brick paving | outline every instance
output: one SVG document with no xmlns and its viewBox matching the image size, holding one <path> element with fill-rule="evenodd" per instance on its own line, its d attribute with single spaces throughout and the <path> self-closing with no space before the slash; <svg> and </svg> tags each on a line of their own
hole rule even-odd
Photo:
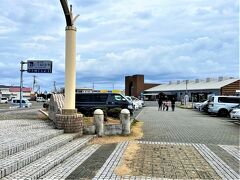
<svg viewBox="0 0 240 180">
<path fill-rule="evenodd" d="M 74 179 L 79 179 L 83 177 L 89 179 L 91 179 L 91 177 L 87 174 L 87 176 L 83 176 L 86 174 L 86 170 L 88 166 L 86 166 L 86 162 L 89 157 L 91 156 L 91 159 L 93 159 L 92 157 L 96 150 L 97 152 L 100 146 L 95 144 L 96 145 L 91 145 L 76 153 L 74 155 L 67 159 L 62 163 L 52 169 L 44 175 L 39 178 L 40 179 L 47 179 L 45 180 L 52 179 L 71 179 L 72 176 L 74 176 Z M 93 168 L 98 166 L 94 164 L 90 164 L 94 167 L 92 168 L 87 170 L 92 174 L 94 173 L 94 169 Z M 77 177 L 77 175 L 79 174 L 81 176 Z M 77 170 L 77 174 L 75 173 Z"/>
<path fill-rule="evenodd" d="M 124 152 L 124 151 L 128 145 L 128 142 L 121 142 L 123 143 L 118 143 L 117 147 L 115 149 L 106 161 L 93 179 L 95 180 L 100 179 L 112 179 L 121 178 L 117 176 L 114 171 L 114 170 L 120 162 L 122 156 Z"/>
<path fill-rule="evenodd" d="M 124 153 L 130 142 L 124 142 L 116 144 L 102 145 L 94 145 L 86 146 L 90 137 L 86 137 L 81 139 L 76 139 L 71 142 L 62 143 L 67 137 L 62 140 L 54 142 L 54 138 L 58 139 L 63 132 L 52 128 L 51 123 L 39 119 L 39 115 L 37 111 L 28 109 L 14 112 L 15 113 L 7 112 L 0 113 L 0 136 L 3 140 L 0 144 L 0 159 L 5 161 L 0 162 L 0 174 L 6 176 L 2 179 L 26 179 L 24 178 L 56 179 L 158 179 L 239 179 L 239 126 L 226 121 L 225 118 L 211 117 L 192 110 L 181 109 L 177 108 L 175 112 L 158 112 L 156 107 L 153 106 L 144 108 L 140 114 L 136 114 L 137 119 L 144 121 L 143 131 L 145 136 L 138 142 L 140 148 L 128 166 L 132 172 L 124 176 L 117 176 L 114 171 L 117 166 L 121 165 L 121 160 Z M 14 157 L 19 159 L 15 164 Z"/>
<path fill-rule="evenodd" d="M 231 123 L 222 118 L 208 116 L 192 110 L 179 109 L 177 108 L 175 112 L 167 111 L 169 112 L 157 111 L 156 107 L 153 106 L 147 107 L 137 116 L 137 119 L 144 121 L 143 132 L 144 130 L 144 136 L 140 142 L 140 147 L 135 156 L 127 166 L 131 170 L 130 174 L 123 176 L 117 176 L 114 171 L 117 166 L 121 165 L 121 157 L 128 145 L 119 144 L 115 150 L 97 174 L 94 179 L 157 179 L 161 178 L 174 179 L 239 179 L 239 162 L 237 158 L 239 153 L 239 126 Z"/>
<path fill-rule="evenodd" d="M 34 120 L 46 118 L 43 114 L 36 109 L 31 109 L 25 108 L 23 109 L 15 109 L 5 110 L 1 110 L 0 115 L 0 121 L 3 120 L 9 120 L 13 119 L 11 120 L 22 119 L 34 119 Z"/>
<path fill-rule="evenodd" d="M 63 131 L 54 129 L 53 128 L 49 123 L 42 120 L 4 120 L 0 121 L 0 136 L 1 140 L 0 145 L 0 158 L 3 158 L 16 153 L 17 152 L 21 151 L 50 139 L 59 135 L 63 133 Z"/>
<path fill-rule="evenodd" d="M 144 121 L 143 129 L 144 133 L 143 140 L 153 141 L 170 142 L 177 142 L 209 144 L 215 144 L 232 145 L 239 146 L 239 125 L 234 124 L 225 120 L 225 118 L 213 117 L 206 115 L 196 111 L 178 108 L 174 112 L 170 111 L 157 111 L 157 107 L 146 107 L 137 119 Z"/>
<path fill-rule="evenodd" d="M 161 178 L 180 179 L 193 179 L 197 178 L 204 179 L 219 179 L 219 177 L 211 167 L 202 157 L 194 147 L 190 145 L 180 145 L 158 144 L 140 144 L 140 149 L 136 156 L 130 165 L 130 169 L 132 170 L 132 176 L 144 176 Z"/>
<path fill-rule="evenodd" d="M 239 159 L 236 158 L 231 154 L 227 151 L 223 149 L 219 146 L 215 145 L 212 145 L 208 144 L 207 147 L 213 152 L 218 155 L 219 159 L 220 158 L 229 166 L 236 172 L 239 174 L 240 174 L 240 168 Z M 238 151 L 238 157 L 239 155 L 239 149 Z M 227 147 L 226 145 L 225 147 Z"/>
<path fill-rule="evenodd" d="M 99 169 L 101 168 L 113 151 L 115 149 L 116 145 L 117 144 L 105 144 L 98 148 L 98 150 L 92 154 L 92 156 L 74 170 L 66 179 L 93 179 Z"/>
<path fill-rule="evenodd" d="M 31 179 L 35 179 L 39 178 L 54 167 L 68 158 L 82 148 L 88 142 L 90 137 L 84 137 L 86 138 L 77 139 L 61 147 L 57 150 L 48 154 L 47 155 L 20 169 L 1 179 L 4 179 L 2 180 L 17 179 L 25 179 L 29 178 Z"/>
</svg>

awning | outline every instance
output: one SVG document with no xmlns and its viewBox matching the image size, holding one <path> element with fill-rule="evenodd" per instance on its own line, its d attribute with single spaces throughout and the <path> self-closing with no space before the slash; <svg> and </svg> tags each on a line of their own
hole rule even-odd
<svg viewBox="0 0 240 180">
<path fill-rule="evenodd" d="M 150 95 L 158 95 L 160 93 L 144 93 L 143 95 L 145 96 Z"/>
</svg>

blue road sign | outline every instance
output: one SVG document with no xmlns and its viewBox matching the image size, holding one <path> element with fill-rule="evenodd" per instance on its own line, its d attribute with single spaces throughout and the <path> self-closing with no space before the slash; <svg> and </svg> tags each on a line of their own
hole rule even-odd
<svg viewBox="0 0 240 180">
<path fill-rule="evenodd" d="M 48 60 L 28 60 L 27 63 L 27 72 L 30 73 L 52 73 L 52 61 Z"/>
</svg>

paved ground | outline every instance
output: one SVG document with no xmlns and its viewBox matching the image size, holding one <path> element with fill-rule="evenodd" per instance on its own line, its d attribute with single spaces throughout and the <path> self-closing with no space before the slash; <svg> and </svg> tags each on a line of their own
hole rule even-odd
<svg viewBox="0 0 240 180">
<path fill-rule="evenodd" d="M 153 106 L 147 107 L 139 114 L 138 119 L 144 122 L 143 130 L 145 134 L 139 143 L 140 147 L 132 161 L 127 166 L 131 169 L 130 177 L 138 177 L 143 176 L 151 178 L 190 179 L 222 179 L 220 178 L 232 179 L 239 178 L 239 125 L 228 122 L 226 118 L 222 118 L 205 115 L 197 111 L 178 108 L 174 112 L 170 111 L 158 111 L 156 107 Z M 224 145 L 229 148 L 228 152 L 219 145 Z M 235 149 L 237 151 L 235 155 L 231 154 Z"/>
<path fill-rule="evenodd" d="M 144 133 L 143 140 L 153 141 L 168 142 L 176 142 L 193 143 L 214 144 L 239 145 L 239 125 L 233 124 L 235 123 L 228 122 L 226 118 L 213 117 L 194 110 L 192 110 L 177 108 L 175 112 L 169 111 L 158 111 L 156 107 L 146 107 L 141 113 L 139 117 L 144 123 L 143 129 Z"/>
<path fill-rule="evenodd" d="M 7 104 L 3 103 L 5 104 L 0 104 L 0 112 L 6 112 L 7 111 L 12 107 L 11 102 L 10 100 Z M 32 103 L 32 107 L 29 109 L 37 109 L 42 108 L 43 102 L 29 101 Z"/>
<path fill-rule="evenodd" d="M 125 142 L 114 144 L 96 146 L 95 152 L 94 147 L 90 147 L 92 155 L 89 152 L 89 157 L 83 160 L 83 154 L 78 156 L 77 154 L 59 168 L 62 170 L 57 170 L 50 173 L 53 177 L 61 177 L 64 179 L 152 179 L 166 178 L 173 179 L 239 179 L 239 164 L 240 160 L 239 149 L 239 125 L 228 122 L 226 118 L 212 117 L 196 111 L 177 108 L 175 112 L 169 111 L 168 112 L 158 111 L 154 104 L 150 107 L 145 107 L 142 112 L 138 111 L 134 117 L 144 122 L 143 130 L 145 135 L 141 140 L 137 141 L 138 147 L 132 159 L 125 164 L 130 169 L 130 173 L 120 176 L 115 173 L 115 168 L 122 164 L 125 150 L 134 142 Z M 41 121 L 36 123 L 35 119 L 42 119 L 41 114 L 33 109 L 25 109 L 21 110 L 5 112 L 0 112 L 0 120 L 13 120 L 6 124 L 9 129 L 3 127 L 4 123 L 2 125 L 2 133 L 0 132 L 1 138 L 6 140 L 2 143 L 8 144 L 7 139 L 14 138 L 14 132 L 18 134 L 21 141 L 25 141 L 20 136 L 31 138 L 28 134 L 36 134 L 36 126 L 45 127 L 49 127 Z M 71 164 L 75 158 L 73 169 L 69 168 L 69 164 Z M 51 133 L 56 131 L 50 128 Z M 46 175 L 45 179 L 50 176 Z"/>
</svg>

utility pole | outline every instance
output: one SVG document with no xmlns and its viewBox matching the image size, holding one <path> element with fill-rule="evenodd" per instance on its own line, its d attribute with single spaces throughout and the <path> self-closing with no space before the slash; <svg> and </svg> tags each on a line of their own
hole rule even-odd
<svg viewBox="0 0 240 180">
<path fill-rule="evenodd" d="M 186 89 L 185 94 L 187 94 L 187 86 L 188 80 L 186 80 Z"/>
<path fill-rule="evenodd" d="M 53 90 L 55 94 L 57 92 L 56 83 L 56 81 L 54 81 L 53 87 L 54 85 L 54 90 Z"/>
<path fill-rule="evenodd" d="M 20 62 L 21 66 L 20 73 L 21 71 L 20 76 L 20 109 L 22 106 L 22 95 L 23 81 L 23 72 L 25 71 L 27 71 L 23 69 L 23 65 L 28 63 L 26 62 L 22 61 Z"/>
<path fill-rule="evenodd" d="M 34 91 L 35 86 L 36 82 L 36 75 L 33 75 L 33 85 L 32 90 Z"/>
</svg>

